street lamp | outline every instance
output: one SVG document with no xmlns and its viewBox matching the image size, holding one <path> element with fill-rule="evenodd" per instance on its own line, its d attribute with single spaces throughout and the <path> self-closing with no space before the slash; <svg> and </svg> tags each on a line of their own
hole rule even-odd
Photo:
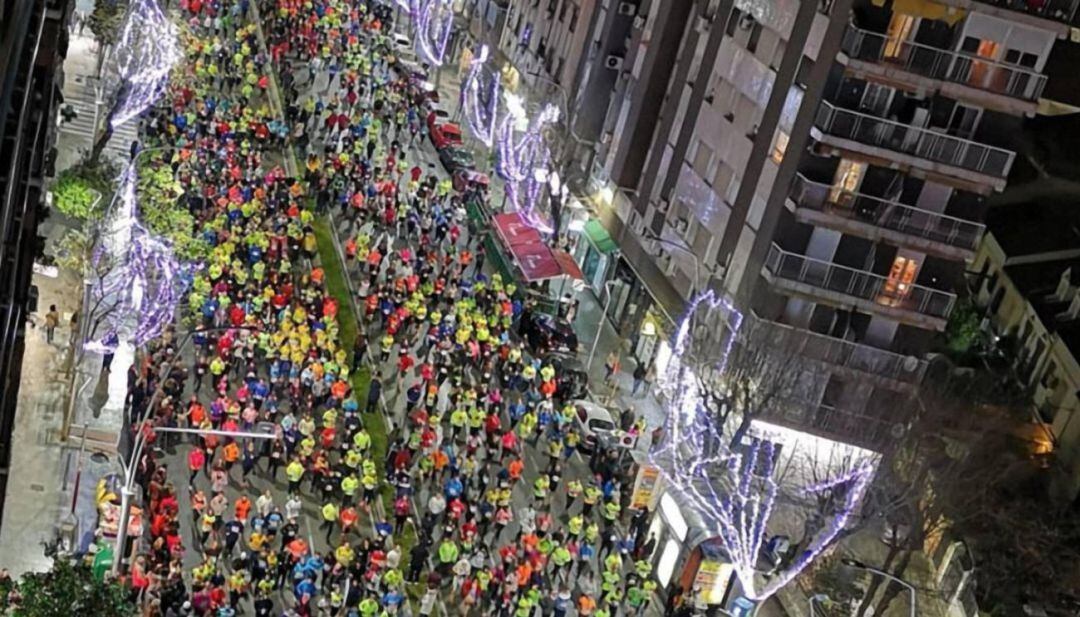
<svg viewBox="0 0 1080 617">
<path fill-rule="evenodd" d="M 815 604 L 826 604 L 831 601 L 828 595 L 820 593 L 812 595 L 808 599 L 810 613 L 810 617 L 815 617 L 816 613 Z"/>
<path fill-rule="evenodd" d="M 646 238 L 668 247 L 673 248 L 689 256 L 692 261 L 694 268 L 694 278 L 692 282 L 692 287 L 688 295 L 691 299 L 701 286 L 700 273 L 701 267 L 700 260 L 697 255 L 693 252 L 689 246 L 665 239 L 647 229 L 644 235 Z"/>
<path fill-rule="evenodd" d="M 115 546 L 112 570 L 113 574 L 119 574 L 126 544 L 131 505 L 130 498 L 134 494 L 135 474 L 146 440 L 145 432 L 139 426 L 132 448 L 132 454 L 128 462 L 120 461 L 124 477 L 124 483 L 121 489 L 121 509 Z M 159 374 L 158 385 L 155 389 L 147 406 L 145 417 L 149 417 L 164 390 L 164 384 L 167 377 L 172 371 L 195 332 L 205 333 L 232 330 L 257 330 L 255 326 L 224 326 L 195 330 L 189 330 L 176 348 L 172 358 Z M 153 430 L 158 433 L 188 433 L 233 435 L 233 433 L 196 429 L 187 429 L 159 427 Z M 238 436 L 260 438 L 276 438 L 274 434 L 267 435 L 252 433 L 234 433 Z"/>
<path fill-rule="evenodd" d="M 867 565 L 860 561 L 849 558 L 845 558 L 840 561 L 845 566 L 856 569 L 863 570 L 890 580 L 899 584 L 907 589 L 910 596 L 910 617 L 916 617 L 916 590 L 910 583 L 881 569 Z"/>
<path fill-rule="evenodd" d="M 604 289 L 607 295 L 594 340 L 587 361 L 586 370 L 590 369 L 593 361 L 604 322 L 607 317 L 607 315 L 612 296 L 610 285 L 619 282 L 615 279 L 604 282 Z"/>
</svg>

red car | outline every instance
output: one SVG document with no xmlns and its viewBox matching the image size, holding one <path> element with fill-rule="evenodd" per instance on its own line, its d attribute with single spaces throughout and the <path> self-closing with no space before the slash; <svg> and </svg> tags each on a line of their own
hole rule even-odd
<svg viewBox="0 0 1080 617">
<path fill-rule="evenodd" d="M 444 123 L 442 124 L 436 124 L 432 129 L 430 134 L 432 142 L 436 149 L 441 149 L 462 144 L 462 135 L 460 127 L 453 123 Z"/>
<path fill-rule="evenodd" d="M 448 122 L 450 119 L 449 113 L 444 110 L 436 108 L 430 111 L 426 118 L 426 121 L 429 132 L 434 132 L 436 125 Z"/>
</svg>

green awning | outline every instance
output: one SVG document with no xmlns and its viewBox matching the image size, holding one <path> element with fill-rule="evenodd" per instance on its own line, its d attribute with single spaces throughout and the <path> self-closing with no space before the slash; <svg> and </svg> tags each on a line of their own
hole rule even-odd
<svg viewBox="0 0 1080 617">
<path fill-rule="evenodd" d="M 600 221 L 596 219 L 591 219 L 584 225 L 584 231 L 591 242 L 598 250 L 604 253 L 612 253 L 618 248 L 616 243 L 611 237 Z"/>
</svg>

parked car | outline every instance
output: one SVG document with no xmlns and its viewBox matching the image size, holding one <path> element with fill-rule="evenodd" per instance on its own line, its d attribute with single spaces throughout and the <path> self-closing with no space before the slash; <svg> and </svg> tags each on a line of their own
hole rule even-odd
<svg viewBox="0 0 1080 617">
<path fill-rule="evenodd" d="M 575 424 L 581 439 L 578 448 L 585 452 L 591 452 L 596 448 L 597 443 L 613 433 L 617 429 L 612 410 L 587 400 L 579 399 L 571 403 L 575 408 Z"/>
<path fill-rule="evenodd" d="M 431 109 L 426 118 L 426 121 L 429 132 L 434 132 L 435 128 L 437 125 L 446 123 L 450 121 L 450 114 L 444 110 L 443 110 L 436 107 Z"/>
<path fill-rule="evenodd" d="M 475 189 L 486 192 L 490 185 L 490 178 L 485 174 L 472 170 L 463 169 L 455 172 L 452 178 L 453 188 L 460 193 L 465 193 L 470 190 Z"/>
<path fill-rule="evenodd" d="M 557 352 L 573 354 L 577 352 L 578 340 L 570 323 L 556 318 L 549 314 L 537 311 L 528 311 L 523 316 L 521 327 L 522 335 L 525 339 L 534 353 L 541 354 L 552 352 Z"/>
<path fill-rule="evenodd" d="M 543 356 L 542 360 L 544 365 L 550 365 L 555 370 L 556 378 L 556 388 L 555 397 L 563 401 L 583 398 L 588 392 L 588 375 L 582 362 L 573 355 L 565 353 L 552 352 Z"/>
<path fill-rule="evenodd" d="M 440 150 L 447 147 L 460 146 L 463 142 L 461 128 L 456 124 L 447 122 L 442 124 L 436 124 L 430 133 L 432 142 L 436 149 Z"/>
<path fill-rule="evenodd" d="M 461 170 L 471 170 L 475 168 L 475 163 L 472 155 L 469 151 L 456 147 L 447 147 L 438 151 L 440 161 L 448 173 L 453 174 Z"/>
</svg>

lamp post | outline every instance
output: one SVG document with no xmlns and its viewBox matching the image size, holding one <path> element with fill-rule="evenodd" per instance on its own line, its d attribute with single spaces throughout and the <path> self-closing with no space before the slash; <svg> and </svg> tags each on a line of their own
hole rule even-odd
<svg viewBox="0 0 1080 617">
<path fill-rule="evenodd" d="M 596 334 L 594 338 L 588 358 L 586 368 L 587 372 L 591 368 L 604 322 L 607 318 L 607 314 L 612 297 L 610 286 L 619 281 L 615 280 L 609 280 L 604 283 L 604 289 L 607 295 L 603 308 L 603 312 L 600 318 Z"/>
<path fill-rule="evenodd" d="M 816 613 L 815 604 L 827 604 L 830 600 L 828 595 L 819 593 L 810 596 L 808 599 L 810 613 L 810 617 L 815 617 Z"/>
<path fill-rule="evenodd" d="M 135 471 L 139 463 L 146 440 L 146 433 L 139 427 L 132 448 L 132 454 L 128 462 L 120 461 L 124 477 L 124 483 L 121 489 L 121 508 L 112 567 L 113 574 L 119 574 L 127 538 L 131 504 L 130 499 L 134 493 Z M 158 386 L 152 394 L 146 410 L 147 417 L 153 411 L 164 389 L 164 382 L 171 371 L 195 332 L 211 332 L 233 330 L 256 330 L 253 326 L 228 326 L 208 328 L 201 330 L 189 330 L 176 348 L 172 358 L 159 374 Z M 274 434 L 267 435 L 256 433 L 235 433 L 207 430 L 160 427 L 153 430 L 159 433 L 178 433 L 221 434 L 233 436 L 260 438 L 276 438 Z"/>
<path fill-rule="evenodd" d="M 916 606 L 917 600 L 915 588 L 908 582 L 888 572 L 878 568 L 867 565 L 860 561 L 849 558 L 845 558 L 840 561 L 844 565 L 852 568 L 866 571 L 890 580 L 899 584 L 908 590 L 910 597 L 910 602 L 909 611 L 910 617 L 916 617 Z"/>
<path fill-rule="evenodd" d="M 697 255 L 693 252 L 689 246 L 668 240 L 663 238 L 647 229 L 645 236 L 646 238 L 668 247 L 673 248 L 689 256 L 692 261 L 694 269 L 694 277 L 689 295 L 691 299 L 701 286 L 700 274 L 701 266 L 700 260 Z"/>
</svg>

